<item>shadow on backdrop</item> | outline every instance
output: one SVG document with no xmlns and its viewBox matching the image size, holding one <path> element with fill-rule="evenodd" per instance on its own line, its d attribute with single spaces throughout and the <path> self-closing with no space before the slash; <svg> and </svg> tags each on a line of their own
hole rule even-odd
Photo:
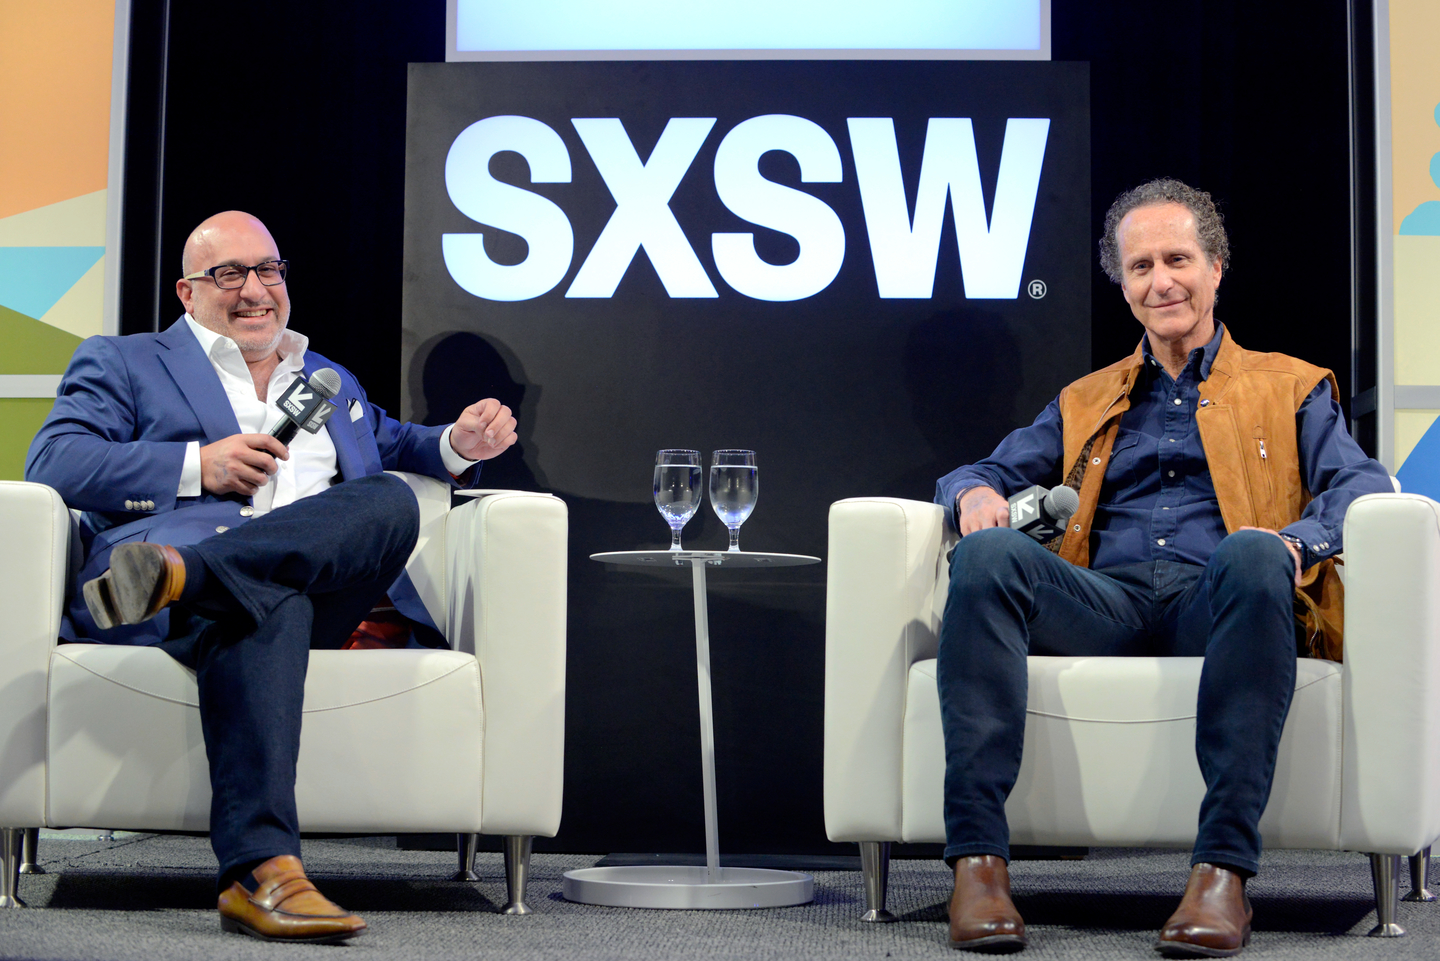
<svg viewBox="0 0 1440 961">
<path fill-rule="evenodd" d="M 931 449 L 932 459 L 893 479 L 885 494 L 929 501 L 934 495 L 936 481 L 950 471 L 988 456 L 1008 431 L 1016 398 L 1023 387 L 1022 358 L 1018 341 L 1001 314 L 969 309 L 939 312 L 916 324 L 908 334 L 902 355 L 904 385 L 911 401 L 913 422 Z M 1034 415 L 1019 412 L 1022 422 Z"/>
</svg>

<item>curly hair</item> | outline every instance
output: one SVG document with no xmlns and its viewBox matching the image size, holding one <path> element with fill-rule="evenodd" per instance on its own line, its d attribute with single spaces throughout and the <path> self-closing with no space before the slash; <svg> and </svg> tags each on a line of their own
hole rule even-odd
<svg viewBox="0 0 1440 961">
<path fill-rule="evenodd" d="M 1212 264 L 1218 260 L 1222 269 L 1228 269 L 1230 258 L 1229 244 L 1222 217 L 1209 193 L 1189 186 L 1175 179 L 1161 178 L 1146 183 L 1120 194 L 1106 213 L 1103 233 L 1099 243 L 1100 263 L 1107 276 L 1117 284 L 1122 282 L 1122 266 L 1117 236 L 1118 226 L 1125 216 L 1137 208 L 1174 203 L 1187 207 L 1195 217 L 1197 235 L 1201 248 Z"/>
</svg>

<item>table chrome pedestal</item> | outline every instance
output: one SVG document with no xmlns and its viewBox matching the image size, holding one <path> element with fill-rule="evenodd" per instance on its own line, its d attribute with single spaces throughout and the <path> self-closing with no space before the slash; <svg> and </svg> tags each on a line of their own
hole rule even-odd
<svg viewBox="0 0 1440 961">
<path fill-rule="evenodd" d="M 585 868 L 564 873 L 563 896 L 570 901 L 611 906 L 679 909 L 726 909 L 793 906 L 813 900 L 813 877 L 799 872 L 719 866 L 713 719 L 710 667 L 706 567 L 747 568 L 772 568 L 819 563 L 819 558 L 805 555 L 717 551 L 641 551 L 592 554 L 590 559 L 604 563 L 636 567 L 691 567 L 693 582 L 706 846 L 706 867 L 646 865 Z"/>
</svg>

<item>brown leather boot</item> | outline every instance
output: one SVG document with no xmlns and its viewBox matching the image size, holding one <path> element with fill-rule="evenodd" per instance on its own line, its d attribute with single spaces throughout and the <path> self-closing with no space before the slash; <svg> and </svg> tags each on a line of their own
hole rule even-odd
<svg viewBox="0 0 1440 961">
<path fill-rule="evenodd" d="M 340 941 L 363 933 L 368 926 L 361 918 L 347 912 L 324 897 L 306 877 L 300 859 L 289 854 L 269 859 L 251 871 L 255 891 L 237 881 L 221 894 L 218 903 L 222 929 L 269 941 L 308 942 L 319 943 Z"/>
<path fill-rule="evenodd" d="M 1193 867 L 1180 905 L 1161 930 L 1155 948 L 1167 957 L 1229 957 L 1238 955 L 1250 940 L 1253 912 L 1244 889 L 1244 879 L 1232 870 L 1201 862 Z"/>
<path fill-rule="evenodd" d="M 949 946 L 956 949 L 1000 953 L 1019 951 L 1027 945 L 1024 923 L 1011 899 L 1007 862 L 994 854 L 959 858 L 956 862 L 954 872 L 954 889 L 949 907 Z"/>
</svg>

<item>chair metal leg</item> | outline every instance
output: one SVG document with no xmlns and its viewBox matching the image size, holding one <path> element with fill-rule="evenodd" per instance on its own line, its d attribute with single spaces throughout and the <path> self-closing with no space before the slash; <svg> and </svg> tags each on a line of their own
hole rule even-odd
<svg viewBox="0 0 1440 961">
<path fill-rule="evenodd" d="M 23 828 L 19 874 L 32 874 L 37 875 L 47 873 L 36 862 L 38 843 L 39 828 Z"/>
<path fill-rule="evenodd" d="M 862 871 L 865 890 L 866 910 L 859 919 L 863 922 L 890 922 L 897 919 L 884 907 L 886 903 L 891 842 L 873 842 L 859 842 Z"/>
<path fill-rule="evenodd" d="M 1400 855 L 1370 854 L 1370 858 L 1378 924 L 1368 934 L 1372 937 L 1398 937 L 1406 934 L 1403 928 L 1394 921 L 1398 903 L 1398 891 Z"/>
<path fill-rule="evenodd" d="M 474 869 L 478 842 L 478 834 L 457 834 L 458 871 L 452 876 L 452 880 L 474 882 L 479 881 L 480 877 Z"/>
<path fill-rule="evenodd" d="M 24 907 L 24 903 L 18 898 L 18 872 L 20 857 L 22 829 L 12 828 L 2 828 L 0 832 L 0 909 Z"/>
<path fill-rule="evenodd" d="M 1428 846 L 1419 852 L 1410 856 L 1409 861 L 1411 889 L 1401 900 L 1410 902 L 1431 902 L 1436 900 L 1436 895 L 1428 890 L 1427 885 L 1431 848 Z"/>
<path fill-rule="evenodd" d="M 526 835 L 505 836 L 503 840 L 503 848 L 507 890 L 507 902 L 500 912 L 506 915 L 527 915 L 533 912 L 525 901 L 533 837 Z"/>
</svg>

